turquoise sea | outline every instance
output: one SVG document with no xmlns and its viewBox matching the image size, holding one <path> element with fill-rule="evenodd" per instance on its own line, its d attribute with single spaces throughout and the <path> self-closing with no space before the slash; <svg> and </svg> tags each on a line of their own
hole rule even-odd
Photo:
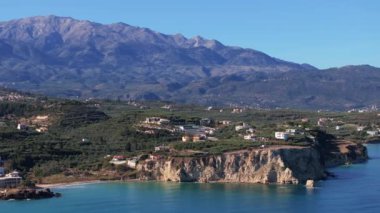
<svg viewBox="0 0 380 213">
<path fill-rule="evenodd" d="M 330 170 L 338 176 L 336 178 L 325 181 L 319 182 L 318 187 L 314 189 L 307 189 L 303 186 L 297 186 L 238 184 L 218 184 L 178 183 L 104 183 L 72 186 L 54 189 L 54 191 L 63 193 L 63 197 L 45 200 L 29 201 L 0 201 L 0 212 L 9 212 L 16 213 L 20 212 L 37 213 L 54 212 L 61 213 L 134 212 L 177 212 L 181 213 L 192 212 L 277 212 L 332 212 L 336 213 L 343 212 L 380 212 L 380 144 L 367 145 L 371 159 L 367 163 L 335 168 Z"/>
</svg>

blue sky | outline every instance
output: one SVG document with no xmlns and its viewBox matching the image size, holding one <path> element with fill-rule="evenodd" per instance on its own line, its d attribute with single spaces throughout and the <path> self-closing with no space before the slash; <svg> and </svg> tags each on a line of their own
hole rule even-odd
<svg viewBox="0 0 380 213">
<path fill-rule="evenodd" d="M 309 63 L 315 66 L 322 68 L 352 64 L 369 64 L 380 67 L 380 0 L 191 0 L 93 0 L 0 0 L 0 20 L 4 21 L 12 19 L 38 15 L 50 15 L 69 16 L 80 19 L 85 19 L 102 23 L 124 22 L 131 25 L 146 27 L 167 34 L 181 33 L 188 37 L 197 35 L 218 40 L 227 45 L 240 46 L 259 50 L 279 58 L 300 63 Z"/>
</svg>

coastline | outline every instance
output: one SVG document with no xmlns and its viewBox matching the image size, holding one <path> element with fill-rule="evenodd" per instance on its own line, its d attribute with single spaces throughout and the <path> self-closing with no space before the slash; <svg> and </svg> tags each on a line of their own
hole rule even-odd
<svg viewBox="0 0 380 213">
<path fill-rule="evenodd" d="M 164 182 L 166 181 L 154 180 L 132 179 L 128 179 L 124 180 L 87 180 L 79 181 L 81 180 L 70 182 L 55 183 L 45 184 L 36 184 L 36 188 L 43 189 L 50 189 L 67 187 L 74 186 L 78 186 L 90 184 L 111 183 L 118 183 L 139 182 Z M 262 184 L 267 185 L 268 183 L 260 183 L 238 182 L 234 182 L 222 180 L 217 180 L 219 181 L 196 182 L 193 183 L 239 183 L 258 184 Z M 335 165 L 327 167 L 325 167 L 326 171 L 329 175 L 327 176 L 334 177 L 335 177 L 334 174 L 329 172 L 328 169 L 331 169 L 346 165 L 348 164 L 335 164 Z M 364 163 L 367 159 L 365 160 L 361 160 L 352 162 L 352 164 L 359 164 Z M 270 184 L 276 185 L 280 185 L 282 184 L 276 183 L 269 183 Z"/>
<path fill-rule="evenodd" d="M 87 184 L 100 183 L 104 182 L 108 182 L 110 181 L 93 180 L 91 181 L 79 181 L 69 182 L 61 183 L 43 184 L 36 184 L 36 187 L 39 188 L 57 188 L 71 186 L 83 185 Z"/>
<path fill-rule="evenodd" d="M 120 182 L 120 183 L 125 182 L 143 182 L 142 180 L 136 179 L 129 179 L 127 180 L 100 180 L 82 181 L 77 181 L 60 183 L 44 184 L 36 184 L 36 187 L 39 188 L 57 188 L 73 186 L 77 186 L 89 184 L 107 183 L 111 183 Z"/>
<path fill-rule="evenodd" d="M 42 184 L 36 184 L 36 188 L 57 188 L 89 184 L 106 183 L 122 183 L 135 182 L 158 181 L 158 182 L 167 180 L 175 182 L 182 181 L 175 176 L 158 180 L 156 176 L 149 177 L 149 176 L 137 178 L 133 177 L 132 179 L 126 178 L 122 178 L 123 176 L 108 178 L 107 179 L 102 176 L 94 176 L 85 178 L 81 177 L 61 178 L 48 178 L 42 181 Z M 340 143 L 338 147 L 339 149 L 339 153 L 334 153 L 334 156 L 327 159 L 321 169 L 323 169 L 323 174 L 315 178 L 306 177 L 300 181 L 300 183 L 304 183 L 308 180 L 313 180 L 315 181 L 324 179 L 331 174 L 327 171 L 332 168 L 350 164 L 362 163 L 368 160 L 368 155 L 365 147 L 350 143 Z M 237 179 L 232 179 L 224 180 L 223 178 L 219 180 L 210 180 L 206 179 L 192 180 L 189 182 L 206 182 L 233 183 L 237 182 L 244 183 L 254 183 L 269 184 L 271 182 L 255 180 L 256 181 Z M 305 149 L 305 147 L 294 147 L 283 146 L 279 147 L 266 148 L 271 151 L 276 150 L 288 149 L 293 150 Z M 239 151 L 226 152 L 227 155 L 243 155 L 248 150 L 237 150 Z M 277 183 L 288 184 L 299 184 L 298 177 L 295 182 L 285 180 Z M 352 148 L 355 150 L 347 149 L 348 145 Z M 282 174 L 285 176 L 288 175 L 281 170 Z M 298 164 L 295 164 L 294 168 L 298 168 Z M 181 157 L 180 160 L 184 160 Z M 153 174 L 148 172 L 147 174 Z"/>
</svg>

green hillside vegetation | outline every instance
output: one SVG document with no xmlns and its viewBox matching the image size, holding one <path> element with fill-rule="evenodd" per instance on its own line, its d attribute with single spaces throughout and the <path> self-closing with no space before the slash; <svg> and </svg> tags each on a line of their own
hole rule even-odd
<svg viewBox="0 0 380 213">
<path fill-rule="evenodd" d="M 82 101 L 55 99 L 40 97 L 23 96 L 20 100 L 12 101 L 1 101 L 0 106 L 0 156 L 5 159 L 8 169 L 19 169 L 25 177 L 41 178 L 71 171 L 99 171 L 103 169 L 120 169 L 108 164 L 109 158 L 104 157 L 108 155 L 117 155 L 134 156 L 152 153 L 156 145 L 169 145 L 179 153 L 173 155 L 181 156 L 185 150 L 199 151 L 204 154 L 218 154 L 230 151 L 264 146 L 279 145 L 313 146 L 314 142 L 309 138 L 313 135 L 312 131 L 317 130 L 327 135 L 332 135 L 336 138 L 348 139 L 362 142 L 368 138 L 364 132 L 357 132 L 355 126 L 364 126 L 368 129 L 380 126 L 377 113 L 342 113 L 284 110 L 267 110 L 245 109 L 242 113 L 232 114 L 230 108 L 207 110 L 203 107 L 191 105 L 175 105 L 170 109 L 163 109 L 162 106 L 169 103 L 157 102 L 133 103 L 118 101 L 102 101 L 98 100 Z M 154 117 L 169 118 L 171 125 L 190 124 L 199 125 L 202 118 L 209 118 L 213 120 L 212 126 L 217 128 L 214 136 L 218 141 L 192 142 L 181 142 L 182 133 L 169 131 L 164 129 L 156 131 L 152 134 L 147 134 L 139 130 L 138 125 L 147 117 Z M 20 120 L 31 121 L 31 118 L 48 114 L 50 124 L 47 132 L 37 132 L 32 124 L 28 129 L 22 130 L 15 129 Z M 259 137 L 268 138 L 269 141 L 265 142 L 244 140 L 234 128 L 235 124 L 245 122 L 256 130 L 255 134 Z M 305 129 L 309 128 L 310 132 L 306 131 L 303 135 L 297 135 L 286 141 L 274 140 L 274 131 L 282 131 L 293 127 Z M 340 131 L 335 130 L 335 123 L 331 123 L 331 126 L 317 127 L 315 122 L 322 117 L 328 117 L 347 125 Z M 229 120 L 233 123 L 229 126 L 217 125 L 218 121 Z M 303 118 L 308 118 L 308 122 L 300 122 Z"/>
</svg>

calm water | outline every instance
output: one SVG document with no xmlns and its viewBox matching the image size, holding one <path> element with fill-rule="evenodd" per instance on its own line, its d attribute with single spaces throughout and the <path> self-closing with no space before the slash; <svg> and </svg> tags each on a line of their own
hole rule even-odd
<svg viewBox="0 0 380 213">
<path fill-rule="evenodd" d="M 81 213 L 112 212 L 178 212 L 182 213 L 191 212 L 299 212 L 380 212 L 380 145 L 368 145 L 368 149 L 371 159 L 368 163 L 336 168 L 331 170 L 337 175 L 336 179 L 320 182 L 318 188 L 309 190 L 302 186 L 276 186 L 241 184 L 207 184 L 185 183 L 106 183 L 75 186 L 54 189 L 55 191 L 63 193 L 63 197 L 45 200 L 31 201 L 0 201 L 0 212 L 26 212 L 30 213 L 59 212 Z"/>
</svg>

